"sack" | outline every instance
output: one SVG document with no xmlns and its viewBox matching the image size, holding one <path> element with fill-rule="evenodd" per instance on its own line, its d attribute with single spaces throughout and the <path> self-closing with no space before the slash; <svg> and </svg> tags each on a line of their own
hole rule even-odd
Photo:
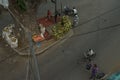
<svg viewBox="0 0 120 80">
<path fill-rule="evenodd" d="M 105 76 L 105 73 L 101 72 L 102 73 L 98 73 L 96 77 L 98 79 L 100 79 Z"/>
<path fill-rule="evenodd" d="M 87 70 L 90 70 L 92 66 L 91 64 L 87 64 L 86 67 Z"/>
</svg>

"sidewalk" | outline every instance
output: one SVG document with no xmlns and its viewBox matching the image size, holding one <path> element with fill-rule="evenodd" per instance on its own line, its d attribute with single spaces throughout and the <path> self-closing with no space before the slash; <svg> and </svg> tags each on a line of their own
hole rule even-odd
<svg viewBox="0 0 120 80">
<path fill-rule="evenodd" d="M 58 40 L 57 41 L 53 39 L 47 40 L 40 42 L 40 47 L 37 47 L 36 43 L 35 45 L 34 43 L 35 54 L 39 54 L 47 50 L 51 47 L 54 46 L 54 45 L 59 43 L 60 45 L 60 43 L 65 41 L 67 39 L 73 35 L 73 33 L 72 29 L 68 32 L 69 33 L 65 35 L 62 39 Z M 9 13 L 8 13 L 3 16 L 1 17 L 4 17 L 0 19 L 3 20 L 0 24 L 2 26 L 0 30 L 1 30 L 1 34 L 2 34 L 2 30 L 4 27 L 5 26 L 8 24 L 14 23 L 13 22 L 13 20 Z M 28 55 L 30 52 L 29 48 L 29 44 L 25 45 L 24 47 L 20 48 L 12 48 L 14 51 L 21 55 Z M 39 22 L 45 23 L 44 24 L 44 26 L 52 25 L 56 22 L 54 22 L 54 17 L 51 17 L 53 18 L 49 21 L 45 18 L 47 17 L 43 17 L 43 18 L 36 20 Z M 47 20 L 47 22 L 44 22 L 44 20 Z M 59 21 L 59 20 L 60 19 L 56 20 Z M 8 20 L 10 21 L 7 21 Z"/>
<path fill-rule="evenodd" d="M 71 29 L 65 36 L 64 35 L 62 39 L 56 41 L 56 40 L 52 38 L 52 39 L 42 41 L 41 43 L 40 41 L 40 47 L 39 47 L 34 43 L 33 42 L 35 53 L 35 54 L 39 54 L 42 53 L 47 50 L 51 47 L 57 44 L 61 44 L 62 43 L 66 40 L 73 35 L 73 30 Z M 23 44 L 25 45 L 21 47 L 21 46 L 17 48 L 11 48 L 8 44 L 7 48 L 12 49 L 20 55 L 29 55 L 30 54 L 29 43 L 28 41 L 27 44 Z M 54 20 L 53 22 L 54 18 L 54 16 L 51 21 L 46 20 L 48 21 L 47 22 L 43 22 L 47 19 L 46 18 L 46 17 L 39 19 L 38 18 L 38 23 L 43 23 L 43 24 L 47 29 L 48 24 L 49 26 L 54 24 Z M 7 45 L 6 41 L 2 41 L 5 40 L 1 38 L 3 37 L 1 36 L 0 39 L 2 43 L 4 46 Z M 8 13 L 4 16 L 2 17 L 6 19 L 7 16 L 9 19 L 9 16 L 12 21 L 12 19 L 11 17 Z M 2 30 L 4 27 L 3 25 L 3 28 L 1 30 L 1 35 L 2 35 Z M 8 20 L 9 24 L 13 22 L 11 21 L 10 23 Z M 4 25 L 6 23 L 4 20 Z M 56 21 L 59 21 L 60 17 L 59 19 Z M 1 56 L 3 55 L 2 53 Z M 2 27 L 2 24 L 1 25 Z"/>
</svg>

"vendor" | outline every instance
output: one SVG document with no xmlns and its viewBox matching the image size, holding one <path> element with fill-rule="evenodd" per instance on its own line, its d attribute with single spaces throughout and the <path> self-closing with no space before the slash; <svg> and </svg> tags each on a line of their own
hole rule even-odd
<svg viewBox="0 0 120 80">
<path fill-rule="evenodd" d="M 52 16 L 52 13 L 49 9 L 47 12 L 47 19 L 50 20 Z"/>
</svg>

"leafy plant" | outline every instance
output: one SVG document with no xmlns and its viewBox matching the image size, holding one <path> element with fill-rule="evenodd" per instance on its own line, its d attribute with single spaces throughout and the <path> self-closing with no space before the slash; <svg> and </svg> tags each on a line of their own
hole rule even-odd
<svg viewBox="0 0 120 80">
<path fill-rule="evenodd" d="M 17 0 L 17 4 L 20 10 L 23 12 L 27 10 L 27 7 L 24 0 Z"/>
<path fill-rule="evenodd" d="M 63 16 L 61 20 L 62 21 L 58 23 L 54 26 L 53 27 L 52 29 L 53 35 L 55 38 L 56 39 L 60 39 L 70 30 L 72 26 L 71 27 L 71 22 L 68 16 Z"/>
</svg>

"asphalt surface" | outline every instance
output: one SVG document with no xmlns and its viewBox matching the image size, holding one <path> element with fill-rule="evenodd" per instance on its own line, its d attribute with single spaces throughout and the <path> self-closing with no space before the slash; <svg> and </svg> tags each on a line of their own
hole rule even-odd
<svg viewBox="0 0 120 80">
<path fill-rule="evenodd" d="M 9 13 L 6 11 L 4 11 L 0 16 L 0 35 L 2 33 L 2 29 L 6 26 L 11 23 L 13 23 L 13 20 Z"/>
<path fill-rule="evenodd" d="M 120 53 L 119 55 L 120 49 L 120 36 L 119 38 L 120 30 L 120 22 L 119 24 L 120 18 L 120 1 L 118 0 L 69 0 L 65 0 L 63 3 L 69 4 L 71 6 L 76 6 L 76 7 L 79 11 L 80 23 L 78 27 L 74 28 L 74 35 L 69 39 L 61 45 L 57 45 L 53 47 L 47 51 L 42 54 L 37 56 L 38 57 L 40 72 L 40 76 L 41 80 L 89 80 L 90 74 L 90 72 L 86 70 L 83 64 L 77 64 L 77 60 L 81 58 L 83 53 L 88 49 L 91 48 L 97 53 L 94 63 L 97 63 L 98 66 L 100 71 L 107 73 L 113 72 L 117 70 L 120 70 L 120 57 L 119 59 Z M 3 58 L 0 58 L 1 61 L 0 66 L 0 79 L 3 80 L 26 80 L 27 66 L 26 61 L 27 63 L 27 57 L 19 56 L 16 52 L 16 54 L 13 52 L 9 53 L 9 50 L 1 49 L 4 47 L 0 46 L 0 55 L 4 54 L 5 55 L 12 54 L 14 53 L 15 55 L 3 60 Z"/>
</svg>

